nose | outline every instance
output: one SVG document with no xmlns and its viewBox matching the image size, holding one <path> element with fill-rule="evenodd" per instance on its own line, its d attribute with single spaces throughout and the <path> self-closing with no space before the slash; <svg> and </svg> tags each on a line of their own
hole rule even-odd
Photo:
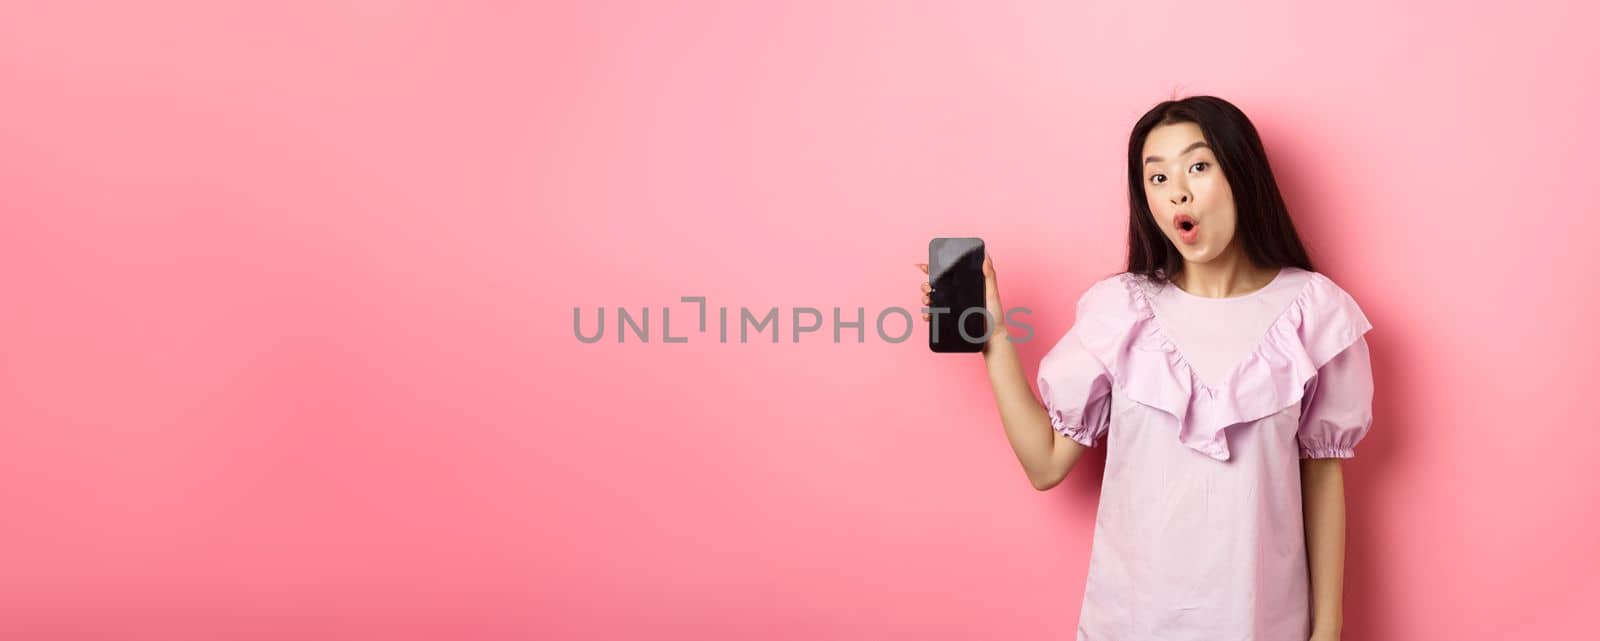
<svg viewBox="0 0 1600 641">
<path fill-rule="evenodd" d="M 1174 194 L 1171 198 L 1171 202 L 1176 206 L 1181 206 L 1188 203 L 1190 200 L 1189 194 L 1185 191 L 1181 191 Z"/>
</svg>

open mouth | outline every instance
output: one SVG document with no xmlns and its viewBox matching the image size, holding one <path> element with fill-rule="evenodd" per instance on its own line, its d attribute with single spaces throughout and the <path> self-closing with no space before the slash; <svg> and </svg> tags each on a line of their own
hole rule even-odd
<svg viewBox="0 0 1600 641">
<path fill-rule="evenodd" d="M 1177 228 L 1185 232 L 1192 231 L 1195 227 L 1197 223 L 1192 217 L 1187 214 L 1179 214 L 1174 219 L 1174 223 Z"/>
</svg>

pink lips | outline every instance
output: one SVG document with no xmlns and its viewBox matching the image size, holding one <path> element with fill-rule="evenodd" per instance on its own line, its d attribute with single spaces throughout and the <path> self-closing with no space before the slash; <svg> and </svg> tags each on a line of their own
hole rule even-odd
<svg viewBox="0 0 1600 641">
<path fill-rule="evenodd" d="M 1186 213 L 1179 213 L 1173 219 L 1174 226 L 1178 231 L 1180 239 L 1186 244 L 1194 244 L 1198 239 L 1198 223 L 1193 217 Z M 1189 223 L 1189 227 L 1186 231 L 1183 226 L 1184 223 Z"/>
</svg>

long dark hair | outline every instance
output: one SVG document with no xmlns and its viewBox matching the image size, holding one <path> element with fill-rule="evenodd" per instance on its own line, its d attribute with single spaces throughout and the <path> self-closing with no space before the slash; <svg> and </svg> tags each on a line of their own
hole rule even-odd
<svg viewBox="0 0 1600 641">
<path fill-rule="evenodd" d="M 1194 96 L 1182 99 L 1164 101 L 1148 111 L 1133 127 L 1128 148 L 1129 219 L 1127 271 L 1161 282 L 1181 272 L 1184 259 L 1152 219 L 1143 184 L 1142 150 L 1149 132 L 1159 125 L 1186 122 L 1196 123 L 1215 154 L 1232 192 L 1237 214 L 1236 237 L 1248 259 L 1260 267 L 1273 269 L 1289 265 L 1313 272 L 1312 264 L 1297 234 L 1274 177 L 1258 133 L 1246 115 L 1234 105 L 1215 96 Z"/>
</svg>

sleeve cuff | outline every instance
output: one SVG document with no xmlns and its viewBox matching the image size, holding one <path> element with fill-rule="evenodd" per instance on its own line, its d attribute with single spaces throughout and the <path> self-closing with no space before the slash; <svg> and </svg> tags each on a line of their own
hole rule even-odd
<svg viewBox="0 0 1600 641">
<path fill-rule="evenodd" d="M 1325 446 L 1300 446 L 1300 459 L 1307 459 L 1336 458 L 1343 459 L 1353 458 L 1354 454 L 1353 448 L 1347 447 Z"/>
<path fill-rule="evenodd" d="M 1091 430 L 1084 426 L 1067 425 L 1052 411 L 1050 417 L 1051 424 L 1054 431 L 1073 440 L 1087 447 L 1095 447 L 1097 441 L 1090 435 Z"/>
</svg>

